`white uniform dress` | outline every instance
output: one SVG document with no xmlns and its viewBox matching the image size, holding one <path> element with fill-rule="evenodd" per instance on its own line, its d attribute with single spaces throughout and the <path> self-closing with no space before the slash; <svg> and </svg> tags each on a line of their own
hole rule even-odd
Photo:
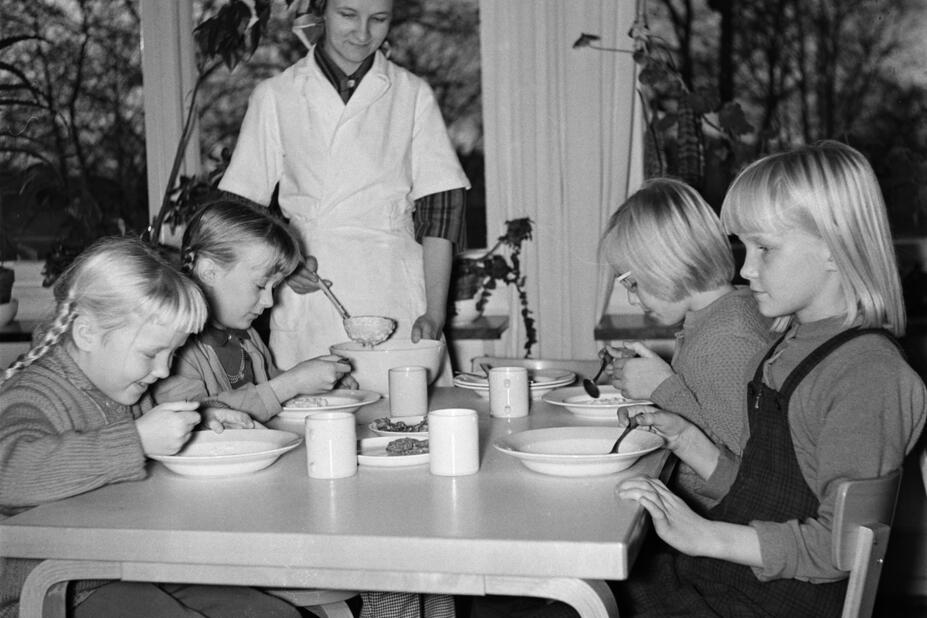
<svg viewBox="0 0 927 618">
<path fill-rule="evenodd" d="M 267 205 L 278 181 L 280 207 L 300 234 L 304 251 L 318 259 L 320 276 L 333 282 L 333 290 L 352 315 L 384 315 L 399 321 L 394 338 L 409 338 L 413 321 L 425 311 L 425 292 L 421 245 L 415 241 L 412 217 L 414 200 L 437 192 L 470 187 L 449 138 L 431 88 L 420 78 L 393 63 L 377 51 L 373 65 L 346 104 L 319 68 L 310 49 L 306 56 L 280 74 L 259 84 L 252 94 L 231 161 L 219 188 Z M 348 340 L 340 316 L 322 293 L 299 295 L 283 285 L 272 314 L 270 344 L 277 365 L 284 370 L 305 359 L 328 353 L 329 345 Z"/>
</svg>

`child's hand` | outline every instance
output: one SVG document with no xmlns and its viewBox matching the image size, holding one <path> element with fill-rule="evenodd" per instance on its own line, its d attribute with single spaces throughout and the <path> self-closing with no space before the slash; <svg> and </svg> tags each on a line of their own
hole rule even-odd
<svg viewBox="0 0 927 618">
<path fill-rule="evenodd" d="M 348 374 L 343 376 L 336 386 L 343 389 L 355 390 L 359 389 L 359 385 L 355 378 L 352 375 Z"/>
<path fill-rule="evenodd" d="M 221 433 L 226 429 L 251 429 L 255 427 L 254 419 L 248 414 L 242 411 L 221 407 L 207 407 L 201 410 L 202 420 L 206 427 L 216 433 Z"/>
<path fill-rule="evenodd" d="M 618 498 L 635 500 L 647 510 L 651 517 L 655 530 L 664 541 L 676 549 L 688 555 L 700 555 L 704 552 L 698 543 L 706 536 L 705 532 L 710 522 L 699 516 L 681 499 L 670 491 L 659 479 L 639 478 L 626 479 L 617 488 Z"/>
<path fill-rule="evenodd" d="M 199 402 L 193 401 L 182 401 L 165 403 L 154 407 L 135 421 L 136 427 L 141 440 L 143 451 L 147 456 L 156 455 L 172 455 L 179 451 L 189 438 L 192 430 L 200 422 L 200 416 L 195 410 L 200 406 Z"/>
<path fill-rule="evenodd" d="M 305 261 L 298 266 L 294 272 L 287 277 L 286 282 L 291 289 L 298 294 L 306 294 L 312 292 L 318 291 L 323 283 L 316 273 L 317 269 L 317 262 L 314 257 L 308 256 Z"/>
<path fill-rule="evenodd" d="M 636 399 L 648 399 L 663 381 L 674 374 L 671 366 L 641 342 L 625 342 L 622 347 L 608 346 L 609 353 L 616 357 L 611 364 L 611 384 L 629 397 Z M 629 351 L 637 355 L 630 358 L 626 357 Z"/>
<path fill-rule="evenodd" d="M 704 479 L 708 479 L 717 465 L 720 454 L 720 450 L 708 436 L 696 425 L 687 419 L 675 413 L 663 411 L 651 406 L 631 406 L 619 410 L 619 420 L 623 413 L 635 417 L 640 428 L 646 428 L 665 439 L 667 448 L 683 461 L 689 465 Z"/>
<path fill-rule="evenodd" d="M 329 391 L 351 371 L 351 365 L 344 359 L 335 355 L 326 355 L 304 361 L 296 365 L 269 382 L 279 401 L 285 401 L 299 395 L 319 393 Z"/>
<path fill-rule="evenodd" d="M 411 331 L 411 340 L 414 344 L 423 339 L 439 339 L 444 325 L 443 318 L 439 319 L 435 316 L 425 313 L 417 318 L 414 322 Z"/>
</svg>

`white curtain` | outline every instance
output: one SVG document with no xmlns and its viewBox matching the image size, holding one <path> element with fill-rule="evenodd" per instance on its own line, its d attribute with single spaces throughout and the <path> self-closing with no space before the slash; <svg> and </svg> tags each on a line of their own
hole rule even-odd
<svg viewBox="0 0 927 618">
<path fill-rule="evenodd" d="M 527 275 L 529 302 L 540 334 L 532 356 L 543 358 L 593 358 L 596 352 L 593 329 L 610 297 L 610 279 L 597 257 L 598 240 L 609 215 L 640 180 L 639 140 L 634 138 L 637 100 L 631 38 L 627 36 L 636 15 L 636 0 L 480 0 L 482 75 L 488 237 L 490 245 L 504 230 L 504 221 L 527 216 L 536 223 L 534 240 L 523 245 L 523 270 Z M 518 300 L 510 290 L 510 327 L 503 342 L 506 355 L 523 356 L 524 333 Z M 582 32 L 599 35 L 601 46 L 623 50 L 616 52 L 571 47 Z"/>
</svg>

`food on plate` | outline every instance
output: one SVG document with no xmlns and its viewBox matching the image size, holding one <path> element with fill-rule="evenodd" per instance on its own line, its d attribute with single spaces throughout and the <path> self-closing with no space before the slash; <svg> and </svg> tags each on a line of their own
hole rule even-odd
<svg viewBox="0 0 927 618">
<path fill-rule="evenodd" d="M 317 396 L 305 395 L 293 398 L 286 402 L 287 407 L 298 407 L 302 408 L 323 407 L 330 405 L 328 401 L 325 397 Z"/>
<path fill-rule="evenodd" d="M 388 443 L 386 447 L 387 456 L 405 456 L 429 453 L 428 439 L 417 439 L 408 437 L 394 440 Z"/>
<path fill-rule="evenodd" d="M 419 433 L 428 431 L 428 426 L 427 417 L 422 419 L 420 422 L 412 424 L 396 419 L 388 417 L 379 418 L 374 421 L 377 430 L 381 431 L 396 432 Z"/>
<path fill-rule="evenodd" d="M 612 396 L 604 396 L 597 399 L 590 397 L 584 397 L 570 398 L 569 403 L 576 404 L 590 404 L 598 406 L 609 406 L 627 403 L 630 400 L 620 395 L 616 395 Z"/>
</svg>

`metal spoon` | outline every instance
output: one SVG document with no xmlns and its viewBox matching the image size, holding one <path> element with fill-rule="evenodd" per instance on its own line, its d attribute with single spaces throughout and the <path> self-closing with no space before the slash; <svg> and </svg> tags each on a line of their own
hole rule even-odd
<svg viewBox="0 0 927 618">
<path fill-rule="evenodd" d="M 614 454 L 619 452 L 619 446 L 626 436 L 634 429 L 638 426 L 638 422 L 636 417 L 629 417 L 627 426 L 622 432 L 617 439 L 608 454 Z"/>
<path fill-rule="evenodd" d="M 602 362 L 598 372 L 593 379 L 584 378 L 583 382 L 583 386 L 587 394 L 592 397 L 597 399 L 600 395 L 600 391 L 596 383 L 603 372 L 612 359 L 611 355 L 605 350 L 602 357 Z"/>
</svg>

